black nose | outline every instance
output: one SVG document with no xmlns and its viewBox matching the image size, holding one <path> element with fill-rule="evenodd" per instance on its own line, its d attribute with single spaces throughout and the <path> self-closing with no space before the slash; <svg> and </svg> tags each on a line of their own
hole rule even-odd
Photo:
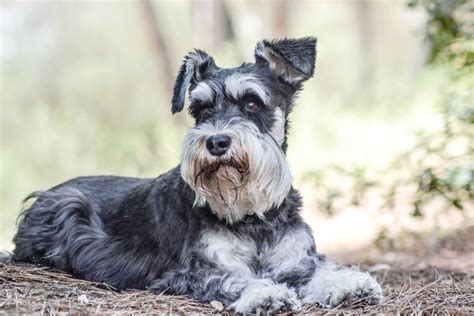
<svg viewBox="0 0 474 316">
<path fill-rule="evenodd" d="M 206 143 L 206 147 L 211 155 L 217 156 L 221 156 L 222 155 L 227 151 L 231 144 L 231 139 L 228 135 L 219 134 L 217 135 L 211 136 L 207 138 Z"/>
</svg>

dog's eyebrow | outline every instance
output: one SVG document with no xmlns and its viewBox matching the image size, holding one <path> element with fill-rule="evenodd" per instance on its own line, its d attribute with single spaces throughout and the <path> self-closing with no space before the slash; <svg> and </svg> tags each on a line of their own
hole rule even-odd
<svg viewBox="0 0 474 316">
<path fill-rule="evenodd" d="M 191 100 L 195 100 L 212 102 L 215 96 L 215 91 L 211 84 L 207 82 L 201 82 L 196 85 L 196 87 L 190 92 L 190 96 Z"/>
<path fill-rule="evenodd" d="M 248 74 L 243 74 L 235 73 L 226 78 L 225 85 L 226 93 L 230 94 L 233 98 L 238 99 L 245 94 L 250 92 L 256 94 L 265 104 L 269 104 L 269 95 L 267 90 L 263 84 L 254 75 Z"/>
</svg>

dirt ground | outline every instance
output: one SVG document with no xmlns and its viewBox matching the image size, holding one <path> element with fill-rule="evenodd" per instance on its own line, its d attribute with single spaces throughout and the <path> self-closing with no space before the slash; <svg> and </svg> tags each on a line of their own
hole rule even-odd
<svg viewBox="0 0 474 316">
<path fill-rule="evenodd" d="M 340 314 L 369 313 L 404 314 L 409 313 L 420 314 L 474 314 L 474 226 L 448 238 L 437 241 L 434 245 L 428 241 L 420 241 L 416 247 L 395 253 L 388 253 L 383 256 L 368 255 L 367 260 L 360 265 L 361 269 L 370 271 L 382 284 L 386 298 L 383 304 L 369 307 L 361 300 L 330 310 L 321 309 L 316 305 L 305 305 L 302 313 L 325 313 Z M 77 313 L 131 313 L 135 314 L 180 313 L 219 313 L 219 307 L 200 303 L 184 297 L 157 295 L 137 290 L 129 290 L 118 293 L 108 289 L 106 285 L 83 281 L 49 268 L 22 264 L 0 265 L 0 313 Z"/>
</svg>

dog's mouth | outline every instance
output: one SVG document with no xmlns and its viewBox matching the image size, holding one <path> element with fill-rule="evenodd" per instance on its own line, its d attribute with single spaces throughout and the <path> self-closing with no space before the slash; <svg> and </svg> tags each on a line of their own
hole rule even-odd
<svg viewBox="0 0 474 316">
<path fill-rule="evenodd" d="M 222 168 L 232 168 L 236 170 L 241 174 L 244 174 L 248 172 L 248 164 L 245 160 L 239 159 L 239 160 L 232 158 L 227 159 L 219 159 L 212 161 L 213 162 L 208 161 L 202 164 L 200 172 L 201 173 L 206 176 L 212 176 L 218 172 Z"/>
<path fill-rule="evenodd" d="M 241 159 L 229 158 L 227 159 L 217 159 L 212 161 L 206 160 L 196 164 L 197 165 L 195 169 L 196 173 L 194 177 L 195 181 L 198 181 L 198 179 L 202 179 L 211 180 L 214 178 L 222 177 L 232 179 L 233 181 L 237 180 L 233 178 L 236 176 L 234 175 L 231 178 L 229 172 L 234 173 L 232 174 L 238 173 L 240 176 L 241 183 L 247 175 L 249 170 L 247 159 Z"/>
<path fill-rule="evenodd" d="M 226 204 L 233 204 L 238 198 L 241 189 L 249 180 L 249 164 L 247 159 L 244 157 L 240 159 L 234 158 L 198 161 L 195 166 L 194 184 L 203 194 L 210 196 L 218 197 Z"/>
</svg>

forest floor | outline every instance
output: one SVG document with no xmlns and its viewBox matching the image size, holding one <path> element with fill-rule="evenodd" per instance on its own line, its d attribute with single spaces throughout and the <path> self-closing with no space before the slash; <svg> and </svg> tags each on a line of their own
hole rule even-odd
<svg viewBox="0 0 474 316">
<path fill-rule="evenodd" d="M 371 313 L 400 314 L 474 314 L 474 226 L 447 238 L 437 240 L 434 246 L 430 241 L 419 241 L 416 246 L 375 258 L 369 258 L 360 264 L 361 269 L 370 271 L 382 285 L 386 300 L 381 304 L 372 307 L 359 300 L 330 310 L 322 309 L 316 305 L 305 305 L 302 312 L 320 314 L 324 313 L 337 314 Z M 0 313 L 41 313 L 56 314 L 60 313 L 77 314 L 91 313 L 102 314 L 106 313 L 149 314 L 167 313 L 171 314 L 186 313 L 219 313 L 219 306 L 200 303 L 185 297 L 158 295 L 138 290 L 129 290 L 118 293 L 101 284 L 76 279 L 64 273 L 45 267 L 21 264 L 0 264 Z"/>
</svg>

